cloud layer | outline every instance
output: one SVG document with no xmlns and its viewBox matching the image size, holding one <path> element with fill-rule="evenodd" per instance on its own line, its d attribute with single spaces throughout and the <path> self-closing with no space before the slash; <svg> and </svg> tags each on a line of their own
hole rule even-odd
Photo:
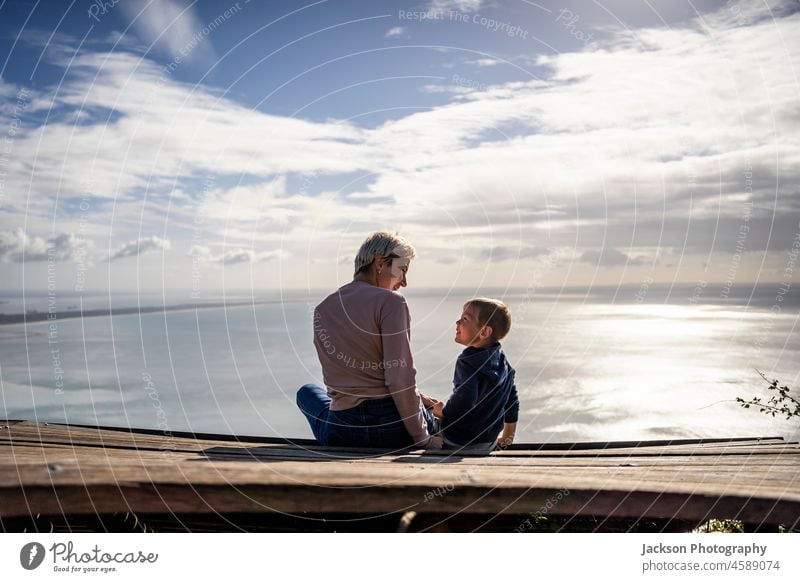
<svg viewBox="0 0 800 582">
<path fill-rule="evenodd" d="M 605 39 L 581 51 L 537 57 L 525 64 L 536 72 L 502 84 L 420 82 L 420 94 L 443 96 L 440 105 L 408 113 L 373 126 L 337 119 L 315 121 L 252 110 L 210 88 L 180 83 L 152 59 L 130 52 L 81 52 L 67 62 L 65 51 L 53 51 L 50 58 L 67 72 L 58 89 L 31 91 L 4 180 L 4 210 L 11 221 L 25 210 L 28 230 L 10 229 L 0 236 L 0 256 L 5 261 L 42 260 L 47 248 L 59 248 L 60 259 L 71 260 L 78 245 L 75 238 L 48 238 L 56 219 L 60 230 L 76 232 L 82 219 L 100 248 L 107 238 L 111 261 L 161 250 L 171 260 L 232 266 L 288 257 L 349 256 L 368 230 L 393 225 L 452 268 L 442 279 L 471 271 L 470 261 L 538 261 L 553 247 L 571 249 L 579 270 L 616 268 L 659 266 L 658 255 L 687 257 L 697 265 L 713 263 L 725 272 L 745 221 L 747 252 L 779 251 L 789 246 L 800 216 L 800 117 L 797 106 L 798 82 L 791 65 L 800 62 L 800 15 L 783 2 L 767 7 L 744 2 L 738 14 L 727 8 L 679 27 L 610 31 Z M 152 24 L 165 18 L 145 11 L 138 17 L 140 34 L 171 55 L 197 24 L 180 3 L 161 5 L 181 33 L 167 41 Z M 480 10 L 482 2 L 432 2 L 429 8 Z M 505 59 L 471 58 L 472 66 L 497 69 Z M 0 79 L 0 95 L 13 95 L 17 89 Z M 386 36 L 405 34 L 397 27 Z"/>
</svg>

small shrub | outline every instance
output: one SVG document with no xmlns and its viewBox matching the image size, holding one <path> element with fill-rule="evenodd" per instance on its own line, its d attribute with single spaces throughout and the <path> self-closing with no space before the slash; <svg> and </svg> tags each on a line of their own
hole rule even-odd
<svg viewBox="0 0 800 582">
<path fill-rule="evenodd" d="M 742 522 L 738 520 L 716 519 L 710 519 L 692 531 L 695 533 L 744 533 L 744 526 Z"/>
<path fill-rule="evenodd" d="M 735 399 L 743 408 L 758 407 L 760 413 L 764 413 L 773 417 L 779 414 L 785 415 L 787 420 L 791 420 L 794 418 L 800 418 L 800 402 L 788 394 L 790 390 L 787 386 L 780 386 L 778 380 L 769 380 L 762 371 L 757 371 L 763 380 L 769 384 L 770 397 L 768 401 L 764 402 L 760 397 L 753 397 L 748 400 L 738 397 Z"/>
</svg>

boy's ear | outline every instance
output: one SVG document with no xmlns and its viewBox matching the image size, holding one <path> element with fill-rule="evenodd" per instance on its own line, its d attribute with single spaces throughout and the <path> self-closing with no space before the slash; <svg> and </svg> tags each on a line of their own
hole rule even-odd
<svg viewBox="0 0 800 582">
<path fill-rule="evenodd" d="M 483 326 L 479 333 L 479 337 L 480 337 L 482 341 L 487 339 L 493 335 L 493 330 L 491 326 L 487 324 Z"/>
</svg>

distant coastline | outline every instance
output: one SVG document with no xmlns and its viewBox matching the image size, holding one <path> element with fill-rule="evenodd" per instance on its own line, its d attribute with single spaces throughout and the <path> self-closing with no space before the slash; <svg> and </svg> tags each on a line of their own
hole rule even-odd
<svg viewBox="0 0 800 582">
<path fill-rule="evenodd" d="M 760 282 L 756 285 L 733 285 L 723 298 L 719 289 L 723 284 L 708 282 L 702 286 L 687 284 L 650 283 L 645 282 L 640 285 L 597 285 L 590 287 L 573 286 L 483 287 L 479 289 L 463 287 L 444 289 L 429 287 L 414 287 L 403 292 L 410 299 L 459 295 L 465 297 L 478 293 L 491 296 L 506 297 L 513 308 L 514 302 L 548 301 L 580 303 L 605 302 L 624 304 L 636 303 L 662 305 L 732 307 L 767 310 L 776 305 L 777 285 L 771 282 Z M 63 309 L 51 314 L 47 308 L 47 294 L 27 292 L 28 304 L 36 303 L 40 310 L 18 311 L 10 313 L 0 313 L 0 326 L 75 318 L 157 313 L 175 311 L 301 302 L 316 304 L 326 296 L 331 289 L 291 289 L 279 297 L 261 294 L 258 299 L 249 298 L 250 290 L 238 289 L 228 293 L 230 300 L 226 302 L 219 296 L 208 298 L 208 302 L 196 303 L 176 303 L 169 305 L 151 305 L 165 299 L 149 293 L 148 298 L 140 300 L 152 303 L 148 306 L 136 307 L 138 293 L 114 300 L 127 306 L 115 308 L 98 308 L 97 304 L 81 313 L 79 309 Z M 800 290 L 793 287 L 781 298 L 780 306 L 783 313 L 793 313 L 800 308 Z M 18 296 L 0 292 L 0 304 L 12 309 L 9 298 Z M 80 295 L 60 294 L 64 302 L 78 302 Z M 188 298 L 184 295 L 173 299 L 178 302 Z"/>
<path fill-rule="evenodd" d="M 9 325 L 23 323 L 35 323 L 45 321 L 56 321 L 64 319 L 87 317 L 97 317 L 123 315 L 157 313 L 226 307 L 237 307 L 258 305 L 278 302 L 278 301 L 243 302 L 187 303 L 167 306 L 152 306 L 93 309 L 84 311 L 76 310 L 51 312 L 45 311 L 31 311 L 26 313 L 0 314 L 0 325 Z"/>
</svg>

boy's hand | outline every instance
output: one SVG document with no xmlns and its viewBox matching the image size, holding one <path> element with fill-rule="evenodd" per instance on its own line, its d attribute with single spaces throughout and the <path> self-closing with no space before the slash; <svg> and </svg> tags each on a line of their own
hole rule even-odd
<svg viewBox="0 0 800 582">
<path fill-rule="evenodd" d="M 516 430 L 517 423 L 505 423 L 502 433 L 497 441 L 498 447 L 505 448 L 513 444 L 514 439 Z"/>
<path fill-rule="evenodd" d="M 444 404 L 444 403 L 437 401 L 435 405 L 433 407 L 432 412 L 435 417 L 440 420 L 443 418 L 443 413 L 442 415 Z"/>
<path fill-rule="evenodd" d="M 506 437 L 502 436 L 498 439 L 497 443 L 500 448 L 505 448 L 513 444 L 514 438 L 514 436 L 512 436 Z"/>
<path fill-rule="evenodd" d="M 443 447 L 443 438 L 439 436 L 431 436 L 429 441 L 424 448 L 427 450 L 441 450 Z"/>
</svg>

